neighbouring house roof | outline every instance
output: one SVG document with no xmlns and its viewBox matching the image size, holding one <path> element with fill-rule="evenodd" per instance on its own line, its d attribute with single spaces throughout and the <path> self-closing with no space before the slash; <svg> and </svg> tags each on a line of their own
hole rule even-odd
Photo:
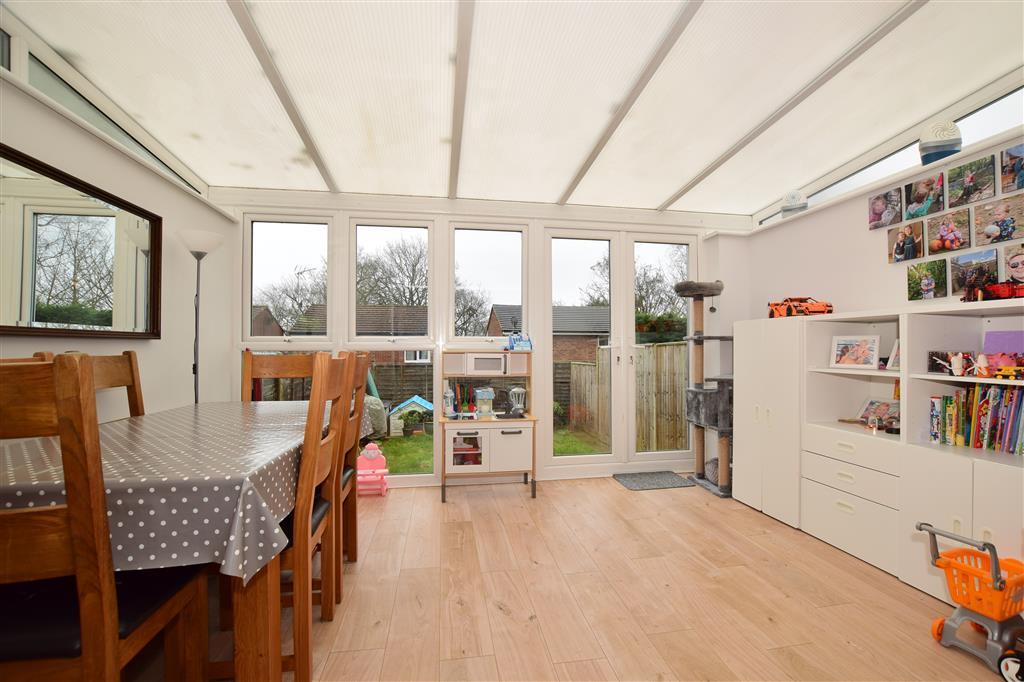
<svg viewBox="0 0 1024 682">
<path fill-rule="evenodd" d="M 282 336 L 284 331 L 267 305 L 253 305 L 251 312 L 252 316 L 251 327 L 251 336 Z"/>
<path fill-rule="evenodd" d="M 325 304 L 313 304 L 298 318 L 289 331 L 289 335 L 310 335 L 323 336 L 327 334 L 327 308 Z"/>
<path fill-rule="evenodd" d="M 390 412 L 390 415 L 394 415 L 403 411 L 408 407 L 417 406 L 426 411 L 433 411 L 433 407 L 432 403 L 418 395 L 414 395 L 393 408 Z"/>
<path fill-rule="evenodd" d="M 366 336 L 425 336 L 428 332 L 428 308 L 424 306 L 396 306 L 374 305 L 358 305 L 356 313 L 356 334 Z"/>
<path fill-rule="evenodd" d="M 610 335 L 610 308 L 606 306 L 553 306 L 553 335 Z M 494 304 L 491 313 L 498 319 L 503 335 L 520 331 L 522 327 L 522 307 L 517 305 Z"/>
</svg>

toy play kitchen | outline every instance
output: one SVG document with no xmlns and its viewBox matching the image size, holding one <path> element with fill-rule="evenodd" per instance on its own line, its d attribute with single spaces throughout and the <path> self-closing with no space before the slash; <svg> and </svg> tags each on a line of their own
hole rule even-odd
<svg viewBox="0 0 1024 682">
<path fill-rule="evenodd" d="M 532 367 L 532 351 L 475 351 L 458 349 L 443 351 L 442 358 L 444 413 L 438 420 L 443 430 L 444 450 L 444 465 L 441 470 L 441 502 L 446 501 L 448 479 L 522 475 L 522 483 L 531 485 L 531 495 L 536 498 L 535 418 L 528 409 Z"/>
</svg>

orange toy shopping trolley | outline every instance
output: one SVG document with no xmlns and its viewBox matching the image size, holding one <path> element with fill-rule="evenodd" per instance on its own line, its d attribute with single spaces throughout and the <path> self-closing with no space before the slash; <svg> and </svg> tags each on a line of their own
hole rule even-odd
<svg viewBox="0 0 1024 682">
<path fill-rule="evenodd" d="M 1000 673 L 1007 682 L 1024 682 L 1024 669 L 1021 652 L 1016 648 L 1018 638 L 1024 636 L 1024 563 L 1014 559 L 999 559 L 995 546 L 988 542 L 981 542 L 938 529 L 927 523 L 916 523 L 917 530 L 928 532 L 932 563 L 945 571 L 950 597 L 959 605 L 949 617 L 936 619 L 932 626 L 932 636 L 944 646 L 955 646 L 979 657 L 991 668 Z M 984 648 L 958 638 L 957 631 L 964 622 L 969 622 L 977 631 L 987 634 Z M 936 536 L 940 536 L 968 546 L 939 553 Z"/>
</svg>

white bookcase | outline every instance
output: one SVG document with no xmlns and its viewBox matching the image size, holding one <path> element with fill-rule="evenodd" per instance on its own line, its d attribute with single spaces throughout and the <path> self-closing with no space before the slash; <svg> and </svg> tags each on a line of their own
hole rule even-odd
<svg viewBox="0 0 1024 682">
<path fill-rule="evenodd" d="M 746 376 L 739 370 L 755 361 L 741 354 L 758 352 L 757 340 L 784 333 L 772 324 L 795 322 L 770 320 L 739 323 L 735 326 L 736 376 L 734 493 L 737 499 L 760 509 L 768 495 L 766 489 L 799 490 L 797 521 L 801 529 L 860 558 L 941 599 L 949 600 L 941 572 L 930 565 L 926 535 L 913 529 L 917 521 L 995 543 L 1002 557 L 1024 557 L 1024 458 L 964 447 L 934 445 L 929 442 L 929 399 L 934 395 L 948 395 L 973 383 L 1024 386 L 1024 382 L 927 374 L 927 351 L 980 350 L 987 330 L 1024 330 L 1024 302 L 1019 300 L 911 306 L 896 310 L 799 318 L 802 339 L 797 359 L 785 354 L 778 356 L 786 371 L 800 378 L 798 402 L 801 410 L 798 445 L 767 439 L 757 423 L 754 400 L 743 401 L 761 375 Z M 900 370 L 830 369 L 828 360 L 833 335 L 879 335 L 881 356 L 887 356 L 896 338 L 900 338 Z M 900 387 L 901 434 L 888 434 L 837 421 L 856 416 L 867 398 L 891 399 L 898 379 Z M 774 480 L 764 472 L 797 458 L 796 481 Z M 760 353 L 760 363 L 774 356 Z M 760 394 L 770 395 L 769 387 L 761 387 Z M 784 464 L 781 471 L 794 471 Z"/>
</svg>

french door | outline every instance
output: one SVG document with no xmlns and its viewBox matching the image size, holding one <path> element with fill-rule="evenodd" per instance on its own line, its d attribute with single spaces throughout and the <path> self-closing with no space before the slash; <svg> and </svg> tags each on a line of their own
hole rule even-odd
<svg viewBox="0 0 1024 682">
<path fill-rule="evenodd" d="M 642 234 L 617 231 L 549 228 L 546 232 L 545 326 L 539 336 L 543 369 L 550 397 L 550 428 L 539 444 L 545 466 L 610 465 L 686 459 L 691 449 L 689 426 L 685 419 L 685 388 L 689 373 L 689 355 L 686 341 L 688 314 L 686 302 L 674 295 L 673 284 L 688 277 L 693 263 L 693 244 L 685 238 L 660 234 Z"/>
</svg>

